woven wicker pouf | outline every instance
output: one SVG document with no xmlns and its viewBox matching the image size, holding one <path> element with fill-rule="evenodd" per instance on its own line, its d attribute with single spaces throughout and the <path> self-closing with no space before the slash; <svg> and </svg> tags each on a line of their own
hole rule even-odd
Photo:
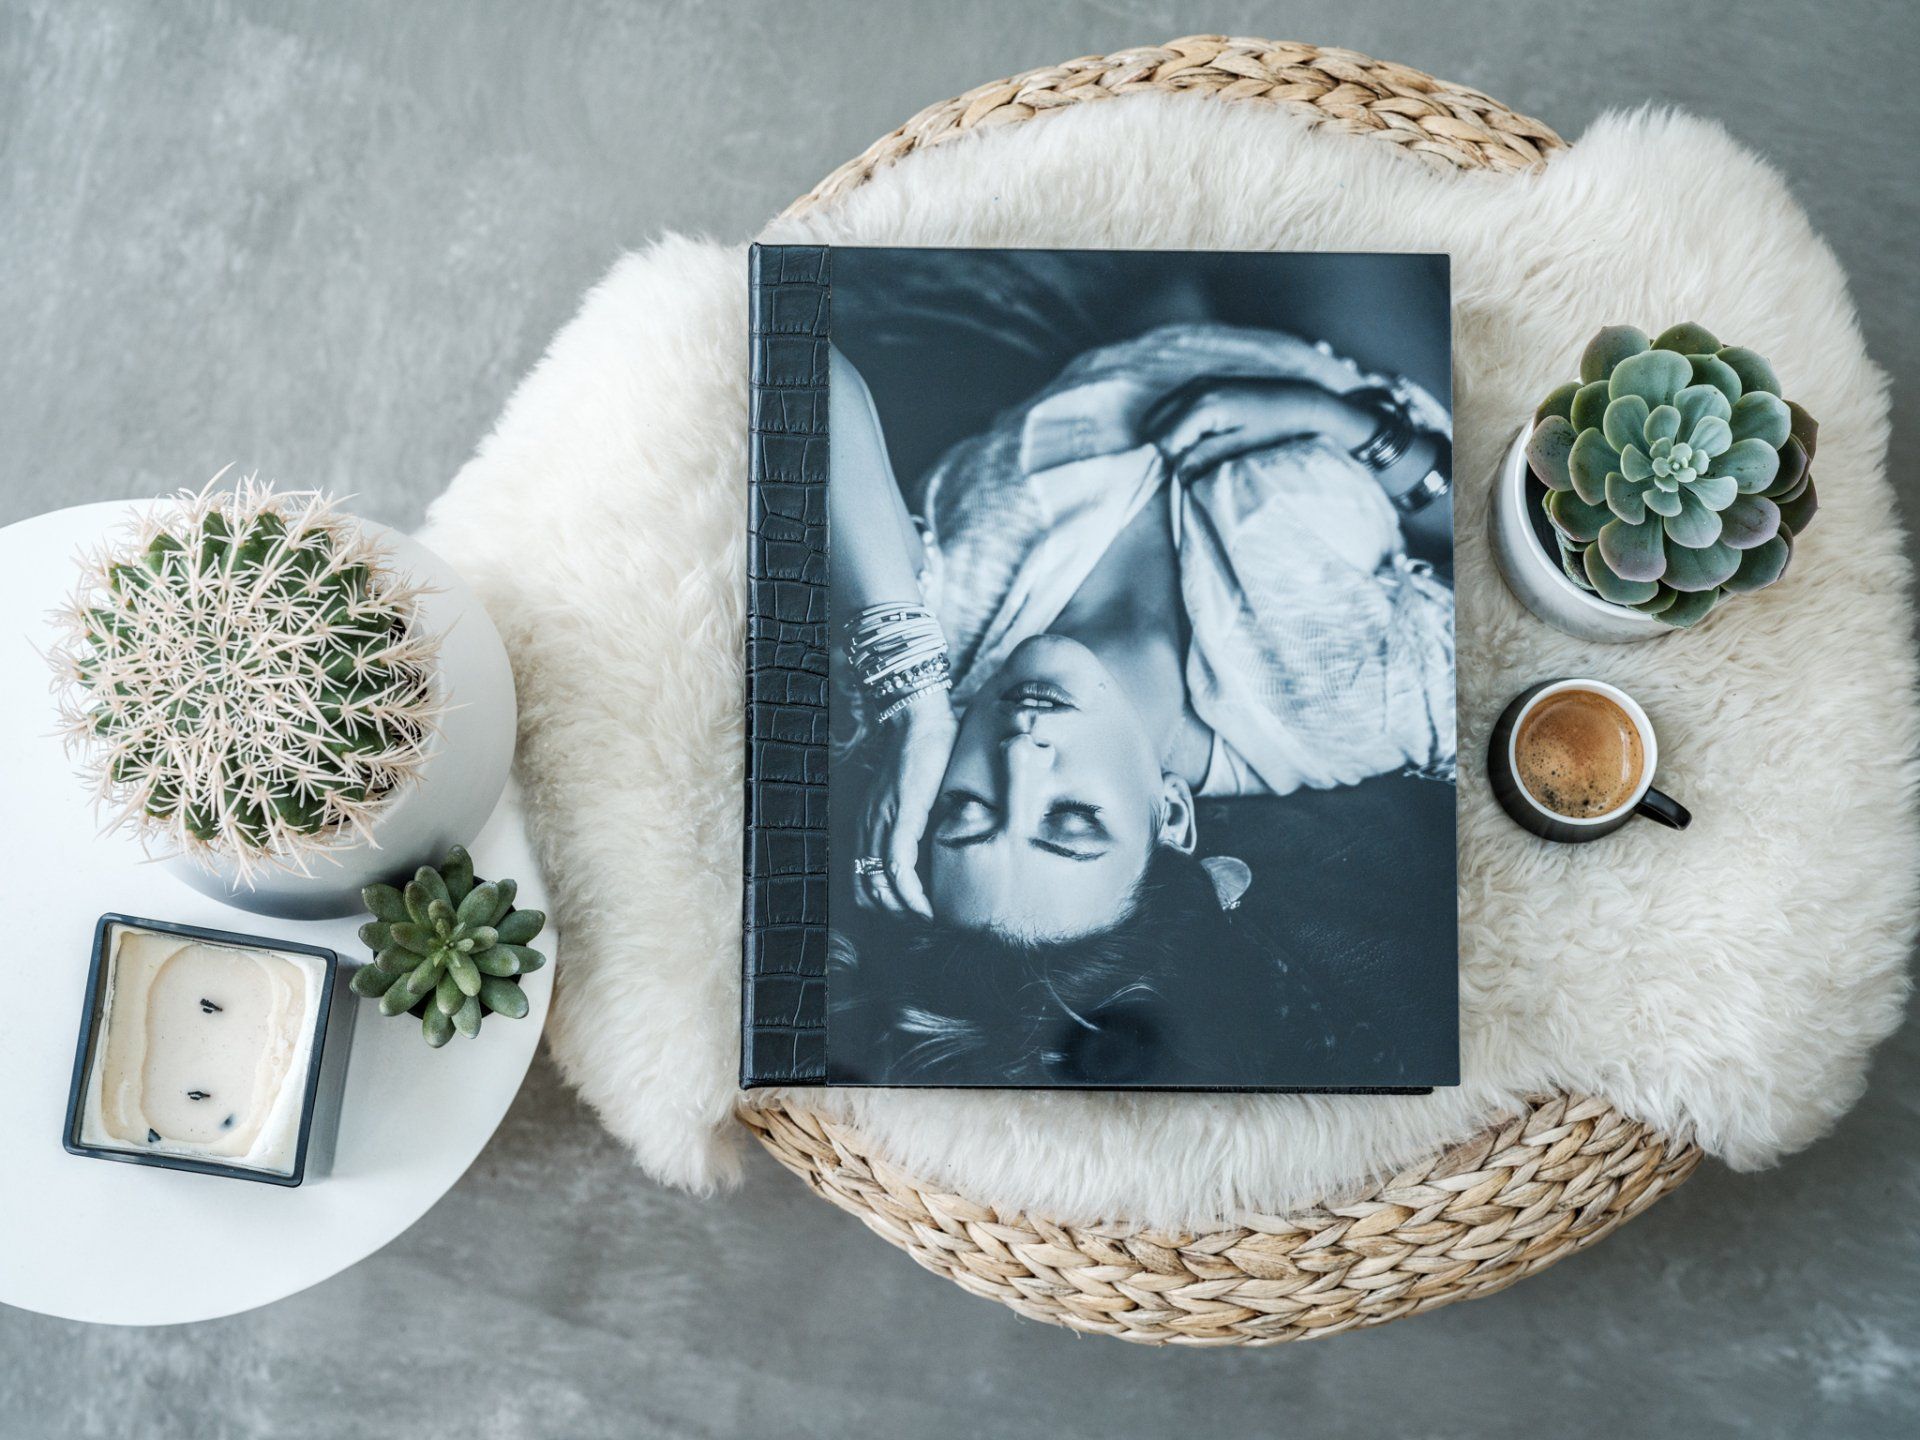
<svg viewBox="0 0 1920 1440">
<path fill-rule="evenodd" d="M 858 1133 L 792 1101 L 739 1109 L 739 1116 L 781 1164 L 927 1268 L 1037 1320 L 1145 1344 L 1260 1345 L 1339 1334 L 1492 1293 L 1597 1241 L 1687 1179 L 1702 1156 L 1698 1147 L 1631 1120 L 1601 1100 L 1556 1093 L 1537 1097 L 1478 1136 L 1349 1199 L 1286 1216 L 1240 1215 L 1230 1227 L 1195 1233 L 1156 1232 L 1123 1222 L 1064 1226 L 1037 1215 L 1002 1212 L 924 1183 L 886 1163 Z M 1346 50 L 1208 35 L 1034 70 L 927 108 L 824 179 L 787 212 L 796 215 L 863 184 L 877 170 L 917 150 L 983 127 L 1029 121 L 1075 104 L 1146 91 L 1286 105 L 1325 125 L 1390 144 L 1431 164 L 1512 172 L 1535 169 L 1565 144 L 1550 128 L 1472 90 Z"/>
</svg>

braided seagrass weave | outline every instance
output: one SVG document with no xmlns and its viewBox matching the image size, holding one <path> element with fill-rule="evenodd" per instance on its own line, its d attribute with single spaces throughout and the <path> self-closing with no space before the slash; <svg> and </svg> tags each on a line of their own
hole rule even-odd
<svg viewBox="0 0 1920 1440">
<path fill-rule="evenodd" d="M 979 128 L 1020 122 L 1085 102 L 1145 91 L 1281 103 L 1319 124 L 1393 144 L 1434 164 L 1508 172 L 1534 170 L 1565 143 L 1548 125 L 1514 112 L 1482 92 L 1440 81 L 1420 71 L 1344 49 L 1216 36 L 1196 36 L 1108 55 L 1084 57 L 978 87 L 956 98 L 929 106 L 828 175 L 785 212 L 796 216 L 863 183 L 874 171 L 919 149 L 942 143 Z"/>
<path fill-rule="evenodd" d="M 782 1165 L 927 1268 L 1034 1319 L 1131 1341 L 1199 1346 L 1273 1344 L 1375 1325 L 1497 1291 L 1597 1241 L 1685 1180 L 1699 1162 L 1701 1151 L 1627 1118 L 1603 1101 L 1556 1095 L 1533 1098 L 1526 1110 L 1434 1159 L 1389 1178 L 1358 1198 L 1286 1216 L 1242 1215 L 1233 1224 L 1199 1233 L 1160 1232 L 1127 1224 L 1061 1225 L 1037 1216 L 1004 1213 L 921 1183 L 874 1156 L 858 1133 L 790 1103 L 738 1112 Z"/>
<path fill-rule="evenodd" d="M 1558 1094 L 1533 1097 L 1523 1112 L 1347 1201 L 1285 1216 L 1245 1215 L 1206 1233 L 1160 1233 L 1121 1221 L 1074 1227 L 1029 1214 L 1005 1213 L 919 1181 L 882 1160 L 858 1132 L 789 1100 L 738 1109 L 740 1118 L 783 1166 L 929 1269 L 1037 1320 L 1141 1343 L 1265 1345 L 1379 1324 L 1499 1290 L 1597 1241 L 1687 1179 L 1702 1157 L 1698 1147 L 1633 1121 L 1598 1099 Z M 1224 37 L 1190 37 L 1158 46 L 1075 60 L 984 86 L 923 111 L 835 171 L 788 209 L 791 216 L 852 190 L 888 163 L 980 127 L 1026 121 L 1074 104 L 1145 91 L 1279 103 L 1348 132 L 1391 143 L 1432 163 L 1509 172 L 1535 169 L 1565 143 L 1549 128 L 1480 93 L 1350 51 Z"/>
</svg>

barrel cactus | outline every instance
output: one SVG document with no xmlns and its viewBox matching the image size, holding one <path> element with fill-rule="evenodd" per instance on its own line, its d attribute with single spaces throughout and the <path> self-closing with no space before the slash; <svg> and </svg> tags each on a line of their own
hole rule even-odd
<svg viewBox="0 0 1920 1440">
<path fill-rule="evenodd" d="M 374 918 L 360 928 L 360 939 L 374 952 L 372 961 L 355 972 L 350 987 L 363 997 L 379 999 L 381 1012 L 391 1017 L 406 1012 L 420 1019 L 425 1040 L 437 1049 L 457 1034 L 476 1036 L 487 1013 L 522 1019 L 530 1008 L 520 978 L 546 964 L 545 956 L 527 945 L 545 926 L 542 911 L 515 909 L 516 883 L 510 879 L 488 882 L 476 878 L 468 851 L 456 845 L 440 867 L 421 867 L 403 888 L 380 884 L 364 888 L 361 897 Z"/>
<path fill-rule="evenodd" d="M 432 678 L 440 641 L 422 626 L 419 590 L 389 568 L 389 553 L 321 494 L 275 491 L 251 478 L 223 489 L 216 483 L 161 504 L 84 560 L 81 584 L 59 617 L 52 659 L 59 678 L 60 714 L 70 751 L 80 754 L 98 802 L 126 829 L 247 880 L 265 867 L 307 871 L 311 859 L 331 846 L 364 840 L 380 811 L 417 777 L 440 713 Z"/>
<path fill-rule="evenodd" d="M 1698 324 L 1682 323 L 1652 339 L 1633 326 L 1608 326 L 1593 337 L 1580 360 L 1580 381 L 1560 386 L 1540 405 L 1527 446 L 1528 465 L 1548 490 L 1544 501 L 1569 579 L 1603 599 L 1647 613 L 1673 626 L 1690 627 L 1705 618 L 1724 597 L 1761 590 L 1779 579 L 1818 505 L 1810 471 L 1818 426 L 1802 408 L 1781 398 L 1779 382 L 1767 360 L 1751 350 L 1723 345 Z"/>
</svg>

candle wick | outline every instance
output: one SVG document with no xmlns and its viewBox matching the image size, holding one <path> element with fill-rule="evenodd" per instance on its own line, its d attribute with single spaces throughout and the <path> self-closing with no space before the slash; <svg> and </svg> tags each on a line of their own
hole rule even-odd
<svg viewBox="0 0 1920 1440">
<path fill-rule="evenodd" d="M 197 1102 L 210 1098 L 210 1092 L 197 1089 L 191 1089 L 186 1092 L 187 1098 Z"/>
<path fill-rule="evenodd" d="M 211 1014 L 221 1012 L 224 1008 L 207 998 L 200 998 L 199 1004 L 204 1013 Z"/>
</svg>

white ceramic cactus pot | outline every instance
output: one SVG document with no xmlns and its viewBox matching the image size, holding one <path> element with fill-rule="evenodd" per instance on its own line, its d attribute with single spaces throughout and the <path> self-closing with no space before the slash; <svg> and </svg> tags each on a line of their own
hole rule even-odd
<svg viewBox="0 0 1920 1440">
<path fill-rule="evenodd" d="M 1545 489 L 1531 475 L 1525 452 L 1530 430 L 1522 427 L 1506 453 L 1498 475 L 1491 510 L 1492 541 L 1496 563 L 1511 592 L 1541 621 L 1577 638 L 1600 643 L 1624 643 L 1660 638 L 1672 629 L 1655 618 L 1609 602 L 1574 582 L 1563 570 L 1551 526 L 1540 509 L 1537 492 Z"/>
<path fill-rule="evenodd" d="M 435 681 L 446 709 L 418 777 L 375 819 L 372 842 L 333 846 L 308 861 L 307 873 L 261 867 L 244 882 L 230 869 L 210 870 L 190 858 L 176 855 L 166 863 L 193 889 L 240 908 L 283 918 L 312 919 L 344 916 L 362 909 L 359 891 L 367 884 L 409 875 L 422 864 L 440 861 L 452 845 L 470 843 L 496 807 L 509 776 L 516 739 L 517 711 L 513 676 L 503 641 L 471 588 L 444 560 L 410 536 L 361 520 L 364 530 L 391 549 L 393 566 L 430 590 L 419 602 L 425 628 L 443 636 Z"/>
</svg>

